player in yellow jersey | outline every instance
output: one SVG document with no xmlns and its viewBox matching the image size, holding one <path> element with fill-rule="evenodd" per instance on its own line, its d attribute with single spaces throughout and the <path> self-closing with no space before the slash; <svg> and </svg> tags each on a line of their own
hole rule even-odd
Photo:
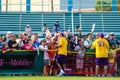
<svg viewBox="0 0 120 80">
<path fill-rule="evenodd" d="M 58 48 L 58 53 L 56 57 L 58 66 L 60 70 L 60 74 L 59 72 L 58 76 L 61 76 L 65 73 L 64 70 L 66 62 L 67 52 L 67 47 L 68 43 L 66 39 L 64 38 L 64 34 L 62 33 L 60 33 L 59 37 L 58 46 L 55 48 Z"/>
<path fill-rule="evenodd" d="M 100 33 L 102 34 L 99 34 L 99 38 L 94 41 L 92 45 L 92 48 L 95 49 L 96 53 L 95 54 L 96 59 L 95 62 L 96 66 L 95 71 L 95 75 L 98 76 L 99 74 L 98 75 L 100 63 L 102 62 L 102 65 L 104 65 L 104 71 L 103 76 L 107 75 L 108 63 L 108 55 L 109 45 L 108 41 L 104 38 L 104 34 Z"/>
</svg>

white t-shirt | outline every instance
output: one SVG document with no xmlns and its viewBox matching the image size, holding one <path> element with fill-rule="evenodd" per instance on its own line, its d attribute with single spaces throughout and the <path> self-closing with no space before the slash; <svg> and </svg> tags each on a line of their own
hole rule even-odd
<svg viewBox="0 0 120 80">
<path fill-rule="evenodd" d="M 47 45 L 43 46 L 44 45 L 40 45 L 39 48 L 40 49 L 44 50 L 48 50 L 48 49 Z M 44 51 L 44 60 L 49 59 L 49 55 L 48 55 L 47 51 Z"/>
<path fill-rule="evenodd" d="M 25 32 L 29 33 L 30 31 L 31 33 L 31 27 L 27 28 L 29 27 L 25 27 Z"/>
<path fill-rule="evenodd" d="M 75 47 L 75 51 L 78 51 L 79 56 L 84 57 L 84 53 L 82 48 L 78 45 Z"/>
</svg>

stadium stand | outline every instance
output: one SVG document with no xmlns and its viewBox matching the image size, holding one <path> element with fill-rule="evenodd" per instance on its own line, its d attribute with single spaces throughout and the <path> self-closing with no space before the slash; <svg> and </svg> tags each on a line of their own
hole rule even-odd
<svg viewBox="0 0 120 80">
<path fill-rule="evenodd" d="M 55 22 L 58 21 L 59 21 L 60 27 L 62 32 L 63 31 L 64 31 L 68 29 L 72 30 L 72 26 L 71 13 L 34 13 L 36 12 L 32 13 L 12 13 L 8 12 L 10 13 L 0 13 L 0 32 L 1 34 L 5 34 L 8 31 L 12 31 L 16 33 L 20 32 L 19 31 L 23 32 L 25 28 L 25 27 L 28 23 L 32 28 L 32 31 L 35 32 L 41 32 L 42 26 L 45 22 L 47 25 L 47 27 L 51 30 L 49 31 L 53 31 L 53 27 Z M 77 25 L 80 25 L 82 28 L 82 32 L 90 32 L 92 25 L 92 24 L 96 23 L 95 32 L 102 32 L 106 33 L 113 32 L 116 34 L 119 34 L 119 30 L 120 26 L 119 28 L 120 23 L 119 22 L 120 18 L 120 14 L 119 13 L 115 13 L 109 12 L 101 13 L 97 12 L 99 13 L 75 13 L 73 14 L 74 28 L 74 32 Z"/>
</svg>

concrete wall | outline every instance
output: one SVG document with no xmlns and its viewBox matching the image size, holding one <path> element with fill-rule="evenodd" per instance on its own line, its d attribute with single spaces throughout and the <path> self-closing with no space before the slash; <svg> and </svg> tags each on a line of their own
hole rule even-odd
<svg viewBox="0 0 120 80">
<path fill-rule="evenodd" d="M 31 11 L 35 11 L 35 12 L 39 11 L 40 12 L 45 11 L 49 11 L 50 13 L 51 9 L 51 0 L 31 0 Z M 19 11 L 26 12 L 26 0 L 21 0 L 21 6 L 20 4 L 20 0 L 8 0 L 8 9 L 9 13 L 11 11 L 16 11 L 21 12 Z M 53 6 L 54 4 L 53 9 L 55 11 L 60 11 L 60 0 L 53 0 Z M 4 11 L 5 13 L 6 9 L 6 0 L 2 0 L 2 11 Z"/>
</svg>

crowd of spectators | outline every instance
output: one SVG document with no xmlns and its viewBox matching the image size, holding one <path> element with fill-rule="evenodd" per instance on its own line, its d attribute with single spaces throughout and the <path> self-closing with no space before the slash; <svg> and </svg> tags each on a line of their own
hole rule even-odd
<svg viewBox="0 0 120 80">
<path fill-rule="evenodd" d="M 91 48 L 92 44 L 95 40 L 99 38 L 99 33 L 96 33 L 94 36 L 92 31 L 86 35 L 82 35 L 82 31 L 81 31 L 80 27 L 77 27 L 77 30 L 78 34 L 70 34 L 70 30 L 69 29 L 65 32 L 61 32 L 60 29 L 59 22 L 56 22 L 54 26 L 54 34 L 51 34 L 51 33 L 47 27 L 45 23 L 42 30 L 45 34 L 45 38 L 44 39 L 39 41 L 38 38 L 38 34 L 36 33 L 31 34 L 31 30 L 30 25 L 27 25 L 26 30 L 27 31 L 23 33 L 19 33 L 17 37 L 13 32 L 9 31 L 8 31 L 6 35 L 0 36 L 0 47 L 2 51 L 3 55 L 4 54 L 9 51 L 16 50 L 44 50 L 44 62 L 48 62 L 49 64 L 47 65 L 53 64 L 54 60 L 55 62 L 55 57 L 57 53 L 56 51 L 51 51 L 49 50 L 54 50 L 58 43 L 60 34 L 63 33 L 64 38 L 68 41 L 68 50 L 71 51 L 77 51 L 78 53 L 76 57 L 76 68 L 78 69 L 79 73 L 83 73 L 82 72 L 84 61 L 85 52 L 91 52 L 95 50 Z M 115 38 L 115 34 L 114 33 L 110 33 L 103 37 L 109 42 L 110 48 L 110 49 L 114 49 L 112 50 L 119 48 L 120 44 L 120 41 Z M 44 67 L 44 75 L 46 75 L 48 74 L 46 67 Z M 50 71 L 49 74 L 52 74 L 52 71 Z M 50 66 L 52 70 L 52 68 L 54 66 Z M 112 56 L 114 56 L 113 54 Z"/>
</svg>

